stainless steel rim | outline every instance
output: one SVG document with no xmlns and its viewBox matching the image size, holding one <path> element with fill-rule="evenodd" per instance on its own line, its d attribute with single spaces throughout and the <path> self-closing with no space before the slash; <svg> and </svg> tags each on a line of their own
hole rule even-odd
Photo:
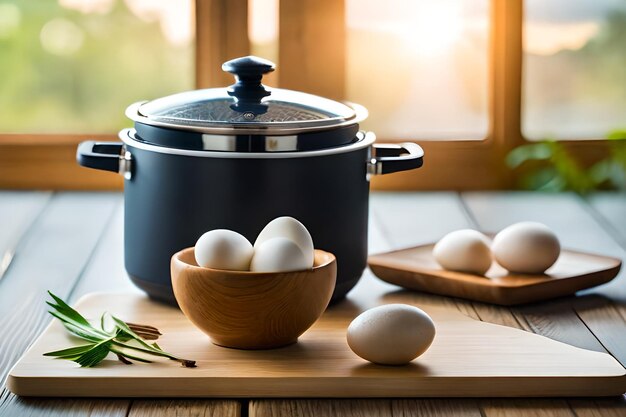
<svg viewBox="0 0 626 417">
<path fill-rule="evenodd" d="M 278 159 L 299 158 L 324 156 L 349 152 L 368 147 L 372 145 L 376 138 L 374 132 L 363 132 L 361 131 L 357 133 L 358 141 L 349 145 L 310 151 L 288 152 L 267 152 L 261 153 L 239 152 L 217 151 L 203 151 L 172 148 L 154 145 L 139 141 L 135 139 L 135 130 L 128 128 L 120 131 L 118 137 L 127 145 L 131 147 L 153 152 L 165 154 L 198 157 L 241 159 Z"/>
<path fill-rule="evenodd" d="M 354 109 L 356 116 L 349 120 L 332 124 L 324 124 L 314 125 L 294 126 L 295 122 L 281 123 L 277 122 L 272 126 L 259 127 L 258 125 L 232 124 L 225 124 L 224 126 L 206 127 L 195 126 L 172 122 L 170 123 L 155 121 L 144 116 L 139 113 L 139 108 L 147 101 L 142 101 L 131 104 L 126 110 L 125 115 L 135 122 L 158 127 L 212 134 L 223 134 L 240 135 L 244 134 L 273 135 L 290 135 L 314 131 L 320 131 L 338 128 L 357 124 L 368 118 L 368 112 L 366 108 L 356 103 L 344 102 Z"/>
</svg>

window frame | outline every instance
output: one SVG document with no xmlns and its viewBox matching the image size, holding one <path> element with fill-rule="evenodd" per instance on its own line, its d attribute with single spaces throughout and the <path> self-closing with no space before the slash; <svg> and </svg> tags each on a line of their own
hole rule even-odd
<svg viewBox="0 0 626 417">
<path fill-rule="evenodd" d="M 511 149 L 529 142 L 521 132 L 523 0 L 491 0 L 490 23 L 488 133 L 484 140 L 417 140 L 425 151 L 425 163 L 422 169 L 372 178 L 372 188 L 391 190 L 488 190 L 514 188 L 518 177 L 505 166 L 504 157 Z M 343 0 L 280 1 L 279 24 L 279 57 L 277 77 L 281 87 L 301 90 L 337 99 L 343 99 L 345 94 L 345 50 L 346 46 L 345 5 Z M 121 176 L 80 168 L 75 161 L 76 145 L 86 139 L 117 141 L 117 134 L 0 134 L 0 188 L 17 189 L 64 189 L 119 190 L 124 185 Z M 221 72 L 221 63 L 234 57 L 248 55 L 250 48 L 247 32 L 248 0 L 195 0 L 196 29 L 195 78 L 197 88 L 232 84 L 231 75 Z M 607 155 L 606 142 L 599 140 L 559 141 L 584 164 L 592 163 Z M 393 138 L 379 138 L 379 142 L 401 142 Z"/>
</svg>

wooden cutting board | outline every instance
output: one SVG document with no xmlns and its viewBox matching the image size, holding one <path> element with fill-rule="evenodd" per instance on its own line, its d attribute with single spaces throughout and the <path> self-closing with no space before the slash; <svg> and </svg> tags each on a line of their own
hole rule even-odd
<svg viewBox="0 0 626 417">
<path fill-rule="evenodd" d="M 254 351 L 234 350 L 213 345 L 206 336 L 194 328 L 179 310 L 156 303 L 139 294 L 91 294 L 80 300 L 76 306 L 86 317 L 95 319 L 106 310 L 127 321 L 155 325 L 163 332 L 158 342 L 164 349 L 183 357 L 198 360 L 198 368 L 180 368 L 177 363 L 165 360 L 150 364 L 125 365 L 111 357 L 95 368 L 81 368 L 72 362 L 41 356 L 44 352 L 63 348 L 75 343 L 58 322 L 53 322 L 13 368 L 8 378 L 8 388 L 16 394 L 26 396 L 148 397 L 394 397 L 593 396 L 619 395 L 626 391 L 626 370 L 610 355 L 581 349 L 516 329 L 472 320 L 457 311 L 438 306 L 420 305 L 436 321 L 437 333 L 434 343 L 425 354 L 407 366 L 392 367 L 370 364 L 353 354 L 346 343 L 345 332 L 349 322 L 365 308 L 388 302 L 411 302 L 412 296 L 396 293 L 359 303 L 350 299 L 329 309 L 317 323 L 301 337 L 297 344 L 274 350 Z"/>
<path fill-rule="evenodd" d="M 495 263 L 484 276 L 474 274 L 444 270 L 436 261 L 432 254 L 434 243 L 416 247 L 373 255 L 368 258 L 368 264 L 373 273 L 382 280 L 409 289 L 508 306 L 524 303 L 535 302 L 574 294 L 575 292 L 611 281 L 618 273 L 621 267 L 620 259 L 563 249 L 556 263 L 542 275 L 528 275 L 516 273 L 510 273 Z"/>
</svg>

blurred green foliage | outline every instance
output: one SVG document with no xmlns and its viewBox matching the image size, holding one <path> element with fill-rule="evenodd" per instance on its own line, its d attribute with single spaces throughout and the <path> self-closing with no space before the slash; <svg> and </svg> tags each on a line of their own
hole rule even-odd
<svg viewBox="0 0 626 417">
<path fill-rule="evenodd" d="M 163 34 L 158 19 L 135 16 L 123 0 L 116 0 L 106 13 L 86 13 L 62 7 L 57 0 L 0 0 L 0 132 L 84 133 L 113 132 L 130 124 L 124 115 L 125 108 L 133 102 L 193 88 L 193 42 L 180 46 L 170 44 Z"/>
<path fill-rule="evenodd" d="M 570 154 L 562 142 L 550 140 L 520 146 L 511 151 L 507 156 L 506 162 L 511 169 L 523 169 L 520 186 L 526 189 L 546 191 L 572 191 L 583 193 L 599 189 L 626 190 L 626 130 L 614 130 L 607 135 L 607 140 L 597 146 L 607 146 L 608 156 L 604 159 L 590 166 L 586 167 Z"/>
<path fill-rule="evenodd" d="M 534 2 L 528 5 L 529 13 L 534 9 L 545 10 L 549 8 L 550 12 L 546 17 L 552 18 L 553 29 L 565 39 L 575 39 L 580 28 L 566 26 L 567 20 L 559 21 L 577 10 L 580 14 L 577 25 L 587 13 L 587 23 L 590 27 L 597 26 L 597 30 L 580 49 L 565 47 L 553 54 L 539 54 L 525 53 L 523 58 L 524 70 L 522 131 L 525 137 L 535 140 L 550 137 L 557 139 L 582 139 L 592 137 L 598 138 L 608 130 L 626 124 L 626 35 L 626 1 L 597 0 L 576 3 L 569 11 L 550 2 Z M 534 20 L 535 24 L 541 25 L 542 21 Z M 527 23 L 534 22 L 529 17 Z M 585 3 L 585 9 L 579 9 Z"/>
</svg>

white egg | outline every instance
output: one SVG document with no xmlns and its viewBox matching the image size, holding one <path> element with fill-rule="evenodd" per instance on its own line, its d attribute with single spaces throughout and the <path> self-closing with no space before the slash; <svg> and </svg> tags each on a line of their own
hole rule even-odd
<svg viewBox="0 0 626 417">
<path fill-rule="evenodd" d="M 275 238 L 267 240 L 255 248 L 253 257 L 250 266 L 250 270 L 256 272 L 279 272 L 296 271 L 310 269 L 311 265 L 305 257 L 298 245 L 291 240 L 283 237 L 275 237 Z"/>
<path fill-rule="evenodd" d="M 347 332 L 347 342 L 352 351 L 362 358 L 371 362 L 388 365 L 399 365 L 408 363 L 422 354 L 428 349 L 434 339 L 436 331 L 433 320 L 422 310 L 416 307 L 404 304 L 388 304 L 367 310 L 354 319 L 349 326 Z"/>
<path fill-rule="evenodd" d="M 439 240 L 433 249 L 433 255 L 437 262 L 445 269 L 455 271 L 468 272 L 483 275 L 487 272 L 492 263 L 492 256 L 489 239 L 483 234 L 475 230 L 467 229 L 463 229 L 449 233 Z"/>
<path fill-rule="evenodd" d="M 553 231 L 544 224 L 536 222 L 520 222 L 507 227 L 498 233 L 493 241 L 492 248 L 495 259 L 499 264 L 510 272 L 536 274 L 540 274 L 544 272 L 556 262 L 560 254 L 560 243 Z"/>
<path fill-rule="evenodd" d="M 307 268 L 312 268 L 314 261 L 314 247 L 312 238 L 306 227 L 299 221 L 292 217 L 284 216 L 275 219 L 268 223 L 258 236 L 254 245 L 255 249 L 265 242 L 273 238 L 280 237 L 286 238 L 291 240 L 299 246 L 305 257 Z"/>
<path fill-rule="evenodd" d="M 194 251 L 196 261 L 199 266 L 216 269 L 245 271 L 248 270 L 254 251 L 252 244 L 242 235 L 233 231 L 224 229 L 216 229 L 205 233 L 200 237 L 196 243 Z"/>
</svg>

